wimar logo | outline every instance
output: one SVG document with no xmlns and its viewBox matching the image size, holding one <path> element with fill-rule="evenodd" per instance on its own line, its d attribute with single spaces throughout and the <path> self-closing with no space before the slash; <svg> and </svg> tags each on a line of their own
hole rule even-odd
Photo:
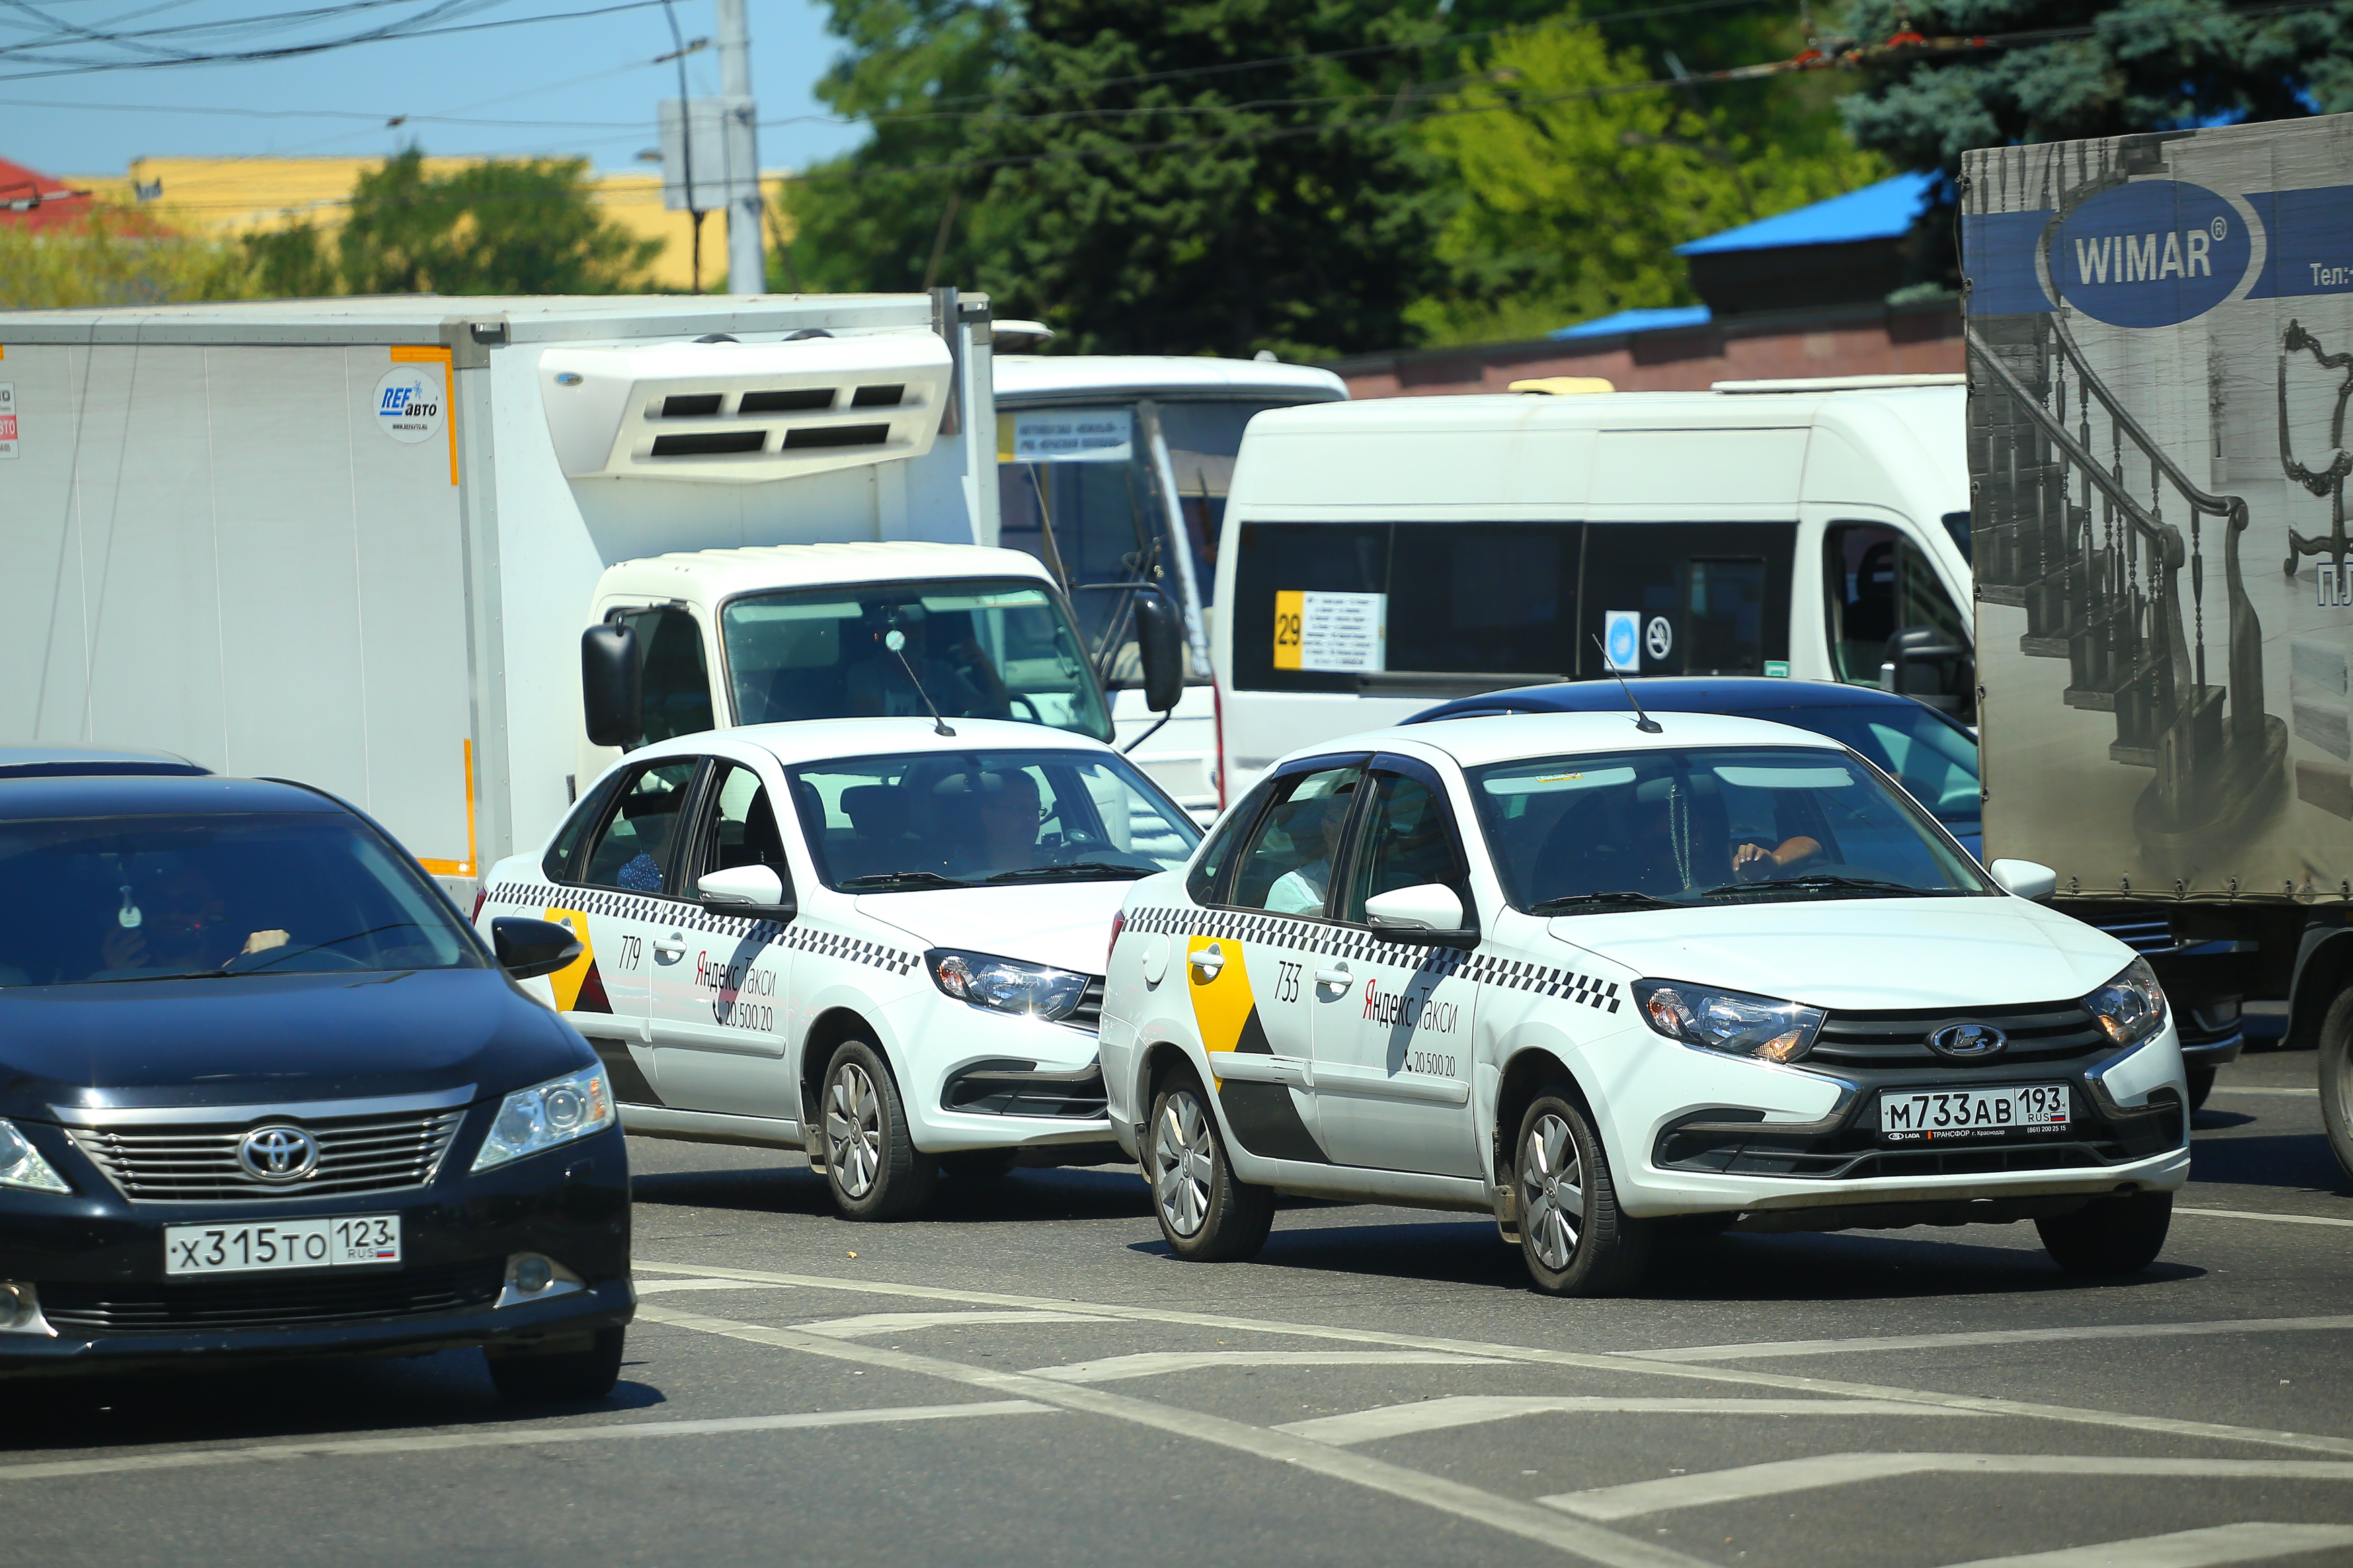
<svg viewBox="0 0 2353 1568">
<path fill-rule="evenodd" d="M 2230 296 L 2247 272 L 2252 251 L 2246 223 L 2230 201 L 2200 186 L 2176 181 L 2142 180 L 2114 187 L 2081 204 L 2056 227 L 2047 253 L 2050 280 L 2068 303 L 2097 320 L 2129 328 L 2169 325 L 2200 315 Z"/>
</svg>

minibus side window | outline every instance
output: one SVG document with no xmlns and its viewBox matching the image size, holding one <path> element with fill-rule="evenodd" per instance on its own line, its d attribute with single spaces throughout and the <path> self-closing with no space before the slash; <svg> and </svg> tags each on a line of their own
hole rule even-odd
<svg viewBox="0 0 2353 1568">
<path fill-rule="evenodd" d="M 1609 674 L 1601 653 L 1613 611 L 1637 616 L 1639 672 L 1644 675 L 1763 675 L 1767 661 L 1786 661 L 1796 524 L 1663 521 L 1592 523 L 1587 527 L 1578 621 L 1577 677 L 1590 679 Z"/>
<path fill-rule="evenodd" d="M 1945 640 L 1966 648 L 1973 643 L 1968 620 L 1951 603 L 1924 552 L 1896 530 L 1880 523 L 1834 523 L 1825 533 L 1825 606 L 1832 664 L 1838 679 L 1850 683 L 1879 686 L 1889 639 L 1901 631 L 1917 627 L 1932 628 Z"/>
</svg>

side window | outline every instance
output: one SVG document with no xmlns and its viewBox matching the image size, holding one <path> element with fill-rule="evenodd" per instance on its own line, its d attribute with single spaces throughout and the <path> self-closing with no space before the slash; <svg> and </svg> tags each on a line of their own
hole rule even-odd
<svg viewBox="0 0 2353 1568">
<path fill-rule="evenodd" d="M 1924 553 L 1894 529 L 1880 524 L 1836 523 L 1825 533 L 1825 584 L 1832 665 L 1839 679 L 1855 684 L 1880 685 L 1887 642 L 1900 631 L 1920 627 L 1934 629 L 1941 638 L 1965 647 L 1972 642 L 1968 619 L 1954 606 Z"/>
<path fill-rule="evenodd" d="M 542 872 L 550 882 L 565 883 L 574 880 L 570 873 L 580 847 L 601 820 L 626 775 L 617 773 L 596 784 L 576 805 L 542 859 Z"/>
<path fill-rule="evenodd" d="M 659 893 L 666 890 L 666 871 L 686 796 L 699 763 L 690 757 L 653 763 L 625 775 L 612 809 L 591 849 L 581 879 L 586 884 L 643 893 Z"/>
<path fill-rule="evenodd" d="M 1367 900 L 1384 893 L 1434 882 L 1453 889 L 1468 909 L 1470 901 L 1461 856 L 1447 810 L 1436 789 L 1419 779 L 1384 772 L 1374 775 L 1375 795 L 1366 816 L 1363 835 L 1354 860 L 1341 918 L 1362 924 Z"/>
<path fill-rule="evenodd" d="M 701 629 L 690 612 L 670 605 L 629 613 L 624 618 L 637 636 L 643 679 L 643 730 L 638 744 L 648 744 L 713 728 L 709 680 Z"/>
<path fill-rule="evenodd" d="M 708 828 L 703 837 L 701 874 L 754 864 L 773 868 L 789 889 L 791 882 L 778 824 L 768 792 L 756 772 L 742 764 L 720 763 L 716 787 L 712 793 Z"/>
<path fill-rule="evenodd" d="M 1257 824 L 1249 845 L 1241 853 L 1228 901 L 1234 906 L 1284 913 L 1322 915 L 1326 906 L 1332 868 L 1363 771 L 1362 763 L 1351 763 L 1294 775 Z"/>
<path fill-rule="evenodd" d="M 1196 903 L 1208 905 L 1220 874 L 1233 858 L 1242 839 L 1258 816 L 1264 801 L 1281 781 L 1269 779 L 1257 785 L 1239 803 L 1228 810 L 1208 840 L 1207 847 L 1195 861 L 1187 879 L 1187 892 Z"/>
</svg>

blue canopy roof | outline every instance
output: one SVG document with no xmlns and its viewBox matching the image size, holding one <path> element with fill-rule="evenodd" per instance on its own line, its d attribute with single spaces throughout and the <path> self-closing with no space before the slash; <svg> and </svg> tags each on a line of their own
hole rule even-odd
<svg viewBox="0 0 2353 1568">
<path fill-rule="evenodd" d="M 1713 314 L 1707 305 L 1627 310 L 1553 331 L 1546 335 L 1556 340 L 1645 331 L 1704 325 L 1710 322 Z"/>
<path fill-rule="evenodd" d="M 1675 253 L 1687 257 L 1734 251 L 1849 243 L 1896 237 L 1906 232 L 1922 209 L 1941 174 L 1931 172 L 1904 174 L 1853 192 L 1680 245 Z"/>
</svg>

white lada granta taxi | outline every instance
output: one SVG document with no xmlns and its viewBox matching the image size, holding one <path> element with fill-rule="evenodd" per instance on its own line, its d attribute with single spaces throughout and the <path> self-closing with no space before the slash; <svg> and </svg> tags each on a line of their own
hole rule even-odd
<svg viewBox="0 0 2353 1568">
<path fill-rule="evenodd" d="M 1134 886 L 1114 940 L 1103 1020 L 1103 1066 L 1117 1136 L 1144 1163 L 1166 1238 L 1180 1257 L 1225 1260 L 1254 1253 L 1269 1231 L 1274 1191 L 1493 1212 L 1543 1290 L 1589 1296 L 1629 1288 L 1660 1229 L 1824 1230 L 2034 1220 L 2050 1256 L 2070 1272 L 2136 1272 L 2156 1258 L 2189 1164 L 2184 1072 L 2164 996 L 2143 962 L 2116 939 L 2031 900 L 2051 890 L 2046 868 L 1998 860 L 1991 879 L 1890 779 L 1849 750 L 1782 725 L 1725 716 L 1577 713 L 1469 719 L 1360 735 L 1286 758 L 1227 816 L 1186 868 Z"/>
<path fill-rule="evenodd" d="M 591 1042 L 606 1064 L 626 1130 L 645 1135 L 807 1150 L 845 1216 L 887 1220 L 920 1211 L 942 1173 L 986 1177 L 1015 1163 L 1116 1160 L 1096 1056 L 1104 930 L 1132 882 L 1181 864 L 1199 838 L 1191 818 L 1121 755 L 1097 742 L 1024 722 L 957 719 L 941 734 L 927 717 L 782 723 L 681 736 L 632 752 L 592 785 L 543 847 L 491 868 L 476 922 L 519 913 L 567 924 L 584 942 L 577 962 L 534 985 Z"/>
</svg>

